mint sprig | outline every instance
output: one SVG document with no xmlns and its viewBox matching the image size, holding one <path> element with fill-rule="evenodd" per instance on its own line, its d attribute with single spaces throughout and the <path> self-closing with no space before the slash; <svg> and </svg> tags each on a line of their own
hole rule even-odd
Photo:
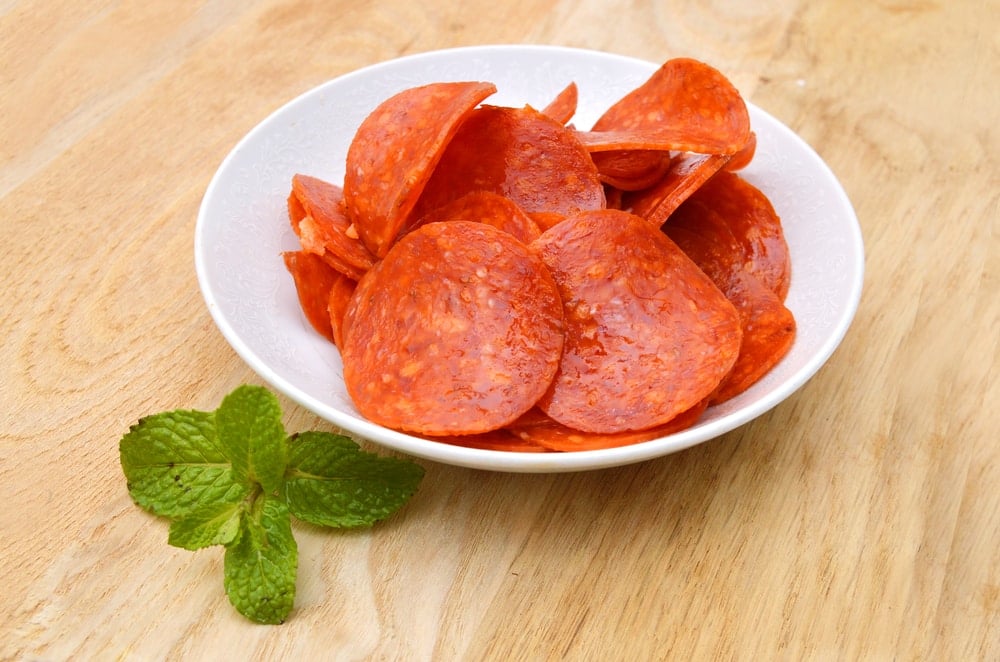
<svg viewBox="0 0 1000 662">
<path fill-rule="evenodd" d="M 350 438 L 328 432 L 312 431 L 286 436 L 276 395 L 262 387 L 244 385 L 230 393 L 215 411 L 175 410 L 141 418 L 120 440 L 120 459 L 131 497 L 142 509 L 171 520 L 167 543 L 190 551 L 220 544 L 225 547 L 224 588 L 235 609 L 253 621 L 274 624 L 284 622 L 294 605 L 298 552 L 291 525 L 292 516 L 312 524 L 340 528 L 371 526 L 401 508 L 416 490 L 424 474 L 423 468 L 411 461 L 364 452 Z"/>
</svg>

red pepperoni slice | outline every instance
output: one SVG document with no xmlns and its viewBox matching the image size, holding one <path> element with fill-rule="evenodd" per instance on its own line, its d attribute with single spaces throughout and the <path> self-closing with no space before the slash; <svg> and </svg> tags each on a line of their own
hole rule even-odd
<svg viewBox="0 0 1000 662">
<path fill-rule="evenodd" d="M 543 232 L 557 224 L 566 218 L 566 214 L 558 212 L 535 212 L 529 215 L 539 228 Z"/>
<path fill-rule="evenodd" d="M 672 155 L 670 150 L 673 143 L 654 132 L 638 129 L 615 131 L 578 131 L 577 135 L 591 154 L 603 182 L 620 190 L 637 191 L 650 187 L 659 182 L 670 168 Z"/>
<path fill-rule="evenodd" d="M 299 238 L 303 250 L 320 256 L 332 267 L 355 281 L 373 265 L 374 258 L 355 233 L 343 207 L 343 188 L 320 179 L 296 173 L 292 179 L 292 190 L 288 200 L 289 215 L 292 226 Z"/>
<path fill-rule="evenodd" d="M 572 130 L 531 107 L 517 108 L 482 106 L 471 113 L 450 142 L 425 189 L 418 206 L 417 218 L 474 190 L 486 190 L 509 198 L 528 214 L 553 212 L 567 214 L 582 210 L 603 208 L 605 204 L 603 188 L 593 161 Z"/>
<path fill-rule="evenodd" d="M 495 84 L 483 82 L 448 82 L 430 84 L 405 90 L 384 101 L 362 122 L 348 150 L 344 183 L 344 197 L 348 212 L 362 241 L 375 256 L 383 257 L 406 222 L 430 175 L 448 142 L 467 115 L 478 103 L 496 91 Z"/>
<path fill-rule="evenodd" d="M 537 238 L 541 232 L 536 222 L 511 200 L 492 192 L 477 190 L 469 193 L 448 204 L 425 215 L 418 221 L 418 225 L 434 222 L 461 220 L 486 223 L 511 234 L 526 244 Z"/>
<path fill-rule="evenodd" d="M 575 82 L 571 82 L 541 111 L 561 124 L 568 124 L 576 112 L 578 103 L 578 88 Z"/>
<path fill-rule="evenodd" d="M 729 227 L 743 251 L 745 267 L 783 301 L 787 295 L 791 278 L 791 258 L 780 219 L 767 196 L 757 188 L 738 175 L 721 171 L 706 182 L 690 198 L 690 204 L 700 204 L 718 213 Z"/>
<path fill-rule="evenodd" d="M 599 154 L 607 152 L 630 151 L 657 151 L 661 152 L 678 151 L 688 151 L 675 149 L 678 143 L 668 134 L 656 129 L 631 128 L 627 129 L 594 131 L 577 131 L 576 135 L 591 154 Z"/>
<path fill-rule="evenodd" d="M 608 433 L 645 429 L 664 424 L 708 396 L 730 370 L 739 352 L 741 330 L 737 312 L 709 278 L 662 232 L 639 217 L 615 210 L 579 213 L 547 231 L 532 245 L 554 276 L 564 303 L 566 326 L 565 346 L 556 378 L 537 406 L 561 424 L 587 432 Z"/>
<path fill-rule="evenodd" d="M 330 267 L 320 256 L 304 251 L 289 251 L 282 254 L 283 260 L 294 281 L 300 306 L 307 320 L 314 329 L 331 342 L 335 342 L 335 336 L 331 327 L 328 305 L 331 290 L 345 282 L 352 283 L 347 277 Z"/>
<path fill-rule="evenodd" d="M 725 165 L 729 158 L 725 155 L 682 154 L 673 159 L 665 176 L 656 185 L 641 191 L 623 193 L 622 204 L 623 209 L 642 217 L 657 227 L 663 224 L 676 209 L 701 186 Z"/>
<path fill-rule="evenodd" d="M 531 408 L 546 389 L 557 369 L 563 343 L 562 306 L 556 286 L 544 264 L 521 242 L 509 234 L 485 224 L 455 221 L 424 225 L 401 239 L 360 281 L 348 307 L 342 355 L 345 385 L 359 411 L 372 421 L 391 428 L 428 435 L 476 434 L 503 427 Z"/>
<path fill-rule="evenodd" d="M 334 344 L 339 348 L 343 347 L 345 320 L 345 314 L 350 300 L 356 287 L 357 282 L 345 277 L 336 280 L 330 288 L 327 307 Z"/>
<path fill-rule="evenodd" d="M 750 131 L 749 115 L 744 100 L 729 80 L 715 68 L 693 59 L 680 58 L 667 61 L 642 85 L 626 95 L 605 112 L 593 126 L 593 131 L 624 130 L 641 130 L 654 132 L 674 151 L 732 155 L 746 145 Z"/>
<path fill-rule="evenodd" d="M 651 187 L 660 182 L 671 169 L 672 157 L 670 152 L 629 151 L 613 152 L 593 153 L 594 160 L 603 182 L 622 191 L 639 191 Z"/>
<path fill-rule="evenodd" d="M 570 451 L 593 450 L 624 446 L 651 440 L 679 432 L 694 425 L 707 408 L 708 400 L 704 399 L 690 409 L 681 413 L 666 423 L 646 430 L 611 433 L 587 433 L 558 423 L 536 408 L 531 410 L 512 424 L 507 429 L 526 443 L 536 444 L 542 448 L 555 451 Z"/>
<path fill-rule="evenodd" d="M 718 213 L 701 205 L 684 204 L 671 218 L 663 229 L 713 281 L 733 304 L 739 313 L 742 330 L 742 343 L 738 357 L 732 369 L 712 396 L 712 404 L 718 404 L 743 392 L 773 368 L 787 353 L 794 342 L 796 327 L 793 315 L 773 292 L 744 267 L 742 250 L 726 223 Z"/>
<path fill-rule="evenodd" d="M 477 434 L 465 435 L 435 436 L 423 435 L 426 439 L 470 448 L 514 452 L 547 452 L 547 448 L 530 440 L 523 439 L 505 428 Z"/>
<path fill-rule="evenodd" d="M 747 143 L 737 152 L 732 157 L 725 165 L 725 169 L 729 171 L 736 171 L 744 168 L 749 165 L 755 155 L 757 146 L 757 141 L 755 132 L 751 131 L 749 135 Z"/>
</svg>

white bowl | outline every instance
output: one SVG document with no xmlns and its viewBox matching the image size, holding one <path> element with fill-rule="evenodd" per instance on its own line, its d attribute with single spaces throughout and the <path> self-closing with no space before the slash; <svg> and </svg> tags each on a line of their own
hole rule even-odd
<svg viewBox="0 0 1000 662">
<path fill-rule="evenodd" d="M 489 104 L 543 107 L 572 80 L 579 87 L 579 106 L 573 124 L 587 129 L 611 103 L 643 82 L 660 64 L 600 52 L 560 47 L 510 45 L 450 49 L 405 57 L 361 69 L 318 86 L 279 108 L 242 139 L 220 165 L 205 194 L 196 225 L 195 254 L 198 279 L 210 313 L 227 341 L 261 378 L 289 398 L 351 434 L 410 455 L 454 465 L 490 470 L 524 472 L 564 472 L 624 465 L 668 454 L 723 434 L 767 412 L 803 385 L 829 358 L 842 339 L 854 316 L 862 290 L 864 251 L 859 224 L 845 192 L 828 167 L 806 143 L 770 115 L 748 103 L 751 121 L 758 143 L 755 159 L 741 174 L 767 194 L 782 219 L 792 258 L 792 280 L 786 303 L 797 319 L 797 338 L 789 353 L 769 374 L 740 396 L 708 410 L 695 426 L 675 434 L 625 447 L 564 453 L 503 452 L 467 448 L 426 440 L 376 425 L 359 414 L 346 393 L 338 350 L 314 331 L 302 316 L 293 282 L 279 254 L 299 247 L 287 220 L 286 202 L 293 174 L 302 173 L 342 183 L 346 151 L 359 124 L 377 104 L 402 89 L 435 81 L 478 80 L 495 82 L 499 91 L 488 100 Z"/>
</svg>

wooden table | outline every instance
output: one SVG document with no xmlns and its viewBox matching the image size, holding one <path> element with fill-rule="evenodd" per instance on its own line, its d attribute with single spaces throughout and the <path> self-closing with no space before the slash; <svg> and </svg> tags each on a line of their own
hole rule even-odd
<svg viewBox="0 0 1000 662">
<path fill-rule="evenodd" d="M 1 659 L 569 659 L 576 660 L 737 659 L 994 660 L 1000 658 L 1000 520 L 998 221 L 1000 214 L 1000 46 L 997 2 L 818 1 L 745 2 L 549 0 L 349 3 L 243 0 L 126 2 L 9 0 L 0 4 L 0 237 L 3 270 L 0 375 Z M 117 441 L 140 415 L 181 407 L 211 409 L 240 382 L 261 383 L 212 324 L 196 282 L 191 241 L 199 202 L 216 167 L 241 136 L 283 102 L 338 74 L 404 54 L 485 42 L 575 45 L 658 61 L 685 54 L 724 70 L 749 99 L 791 127 L 816 149 L 842 181 L 861 219 L 866 247 L 865 291 L 853 327 L 828 364 L 799 392 L 762 418 L 713 441 L 655 461 L 606 470 L 552 476 L 491 473 L 423 462 L 428 472 L 417 495 L 402 512 L 372 530 L 344 534 L 301 526 L 297 607 L 282 627 L 255 626 L 231 610 L 221 586 L 221 553 L 216 549 L 193 553 L 166 546 L 167 525 L 131 503 L 118 461 Z M 283 398 L 289 430 L 330 427 Z"/>
</svg>

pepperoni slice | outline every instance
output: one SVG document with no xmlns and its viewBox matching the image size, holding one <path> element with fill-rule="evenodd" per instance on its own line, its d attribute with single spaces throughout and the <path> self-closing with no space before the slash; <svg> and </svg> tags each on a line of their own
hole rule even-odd
<svg viewBox="0 0 1000 662">
<path fill-rule="evenodd" d="M 672 157 L 671 152 L 630 151 L 609 152 L 593 153 L 594 163 L 598 168 L 602 182 L 623 191 L 640 191 L 658 184 L 671 169 Z"/>
<path fill-rule="evenodd" d="M 334 343 L 339 348 L 343 347 L 345 323 L 345 314 L 350 300 L 358 282 L 345 277 L 337 279 L 330 288 L 327 309 Z"/>
<path fill-rule="evenodd" d="M 375 256 L 383 257 L 406 222 L 424 187 L 430 174 L 452 136 L 471 110 L 484 99 L 496 91 L 495 84 L 483 82 L 445 82 L 410 88 L 391 97 L 377 107 L 361 124 L 348 150 L 344 183 L 344 198 L 348 212 L 362 241 Z"/>
<path fill-rule="evenodd" d="M 335 342 L 335 336 L 331 326 L 328 305 L 331 290 L 346 282 L 352 282 L 347 277 L 330 267 L 320 256 L 304 251 L 290 251 L 282 253 L 283 261 L 294 281 L 300 306 L 307 320 L 314 329 L 331 342 Z"/>
<path fill-rule="evenodd" d="M 723 171 L 714 176 L 691 195 L 690 203 L 703 205 L 719 214 L 729 227 L 742 249 L 746 268 L 783 301 L 787 295 L 791 278 L 791 259 L 780 218 L 766 195 L 739 175 Z"/>
<path fill-rule="evenodd" d="M 570 82 L 542 111 L 542 113 L 552 118 L 561 124 L 568 124 L 577 111 L 578 101 L 578 88 L 575 82 Z"/>
<path fill-rule="evenodd" d="M 469 193 L 446 205 L 431 212 L 420 219 L 418 226 L 428 223 L 461 220 L 486 223 L 511 234 L 526 244 L 537 238 L 541 232 L 537 223 L 510 199 L 489 191 L 477 190 Z"/>
<path fill-rule="evenodd" d="M 541 260 L 513 236 L 489 225 L 464 221 L 427 224 L 400 239 L 383 259 L 361 279 L 348 307 L 342 355 L 345 385 L 359 411 L 370 420 L 390 428 L 428 435 L 455 435 L 476 434 L 503 427 L 531 408 L 548 386 L 558 366 L 564 335 L 562 306 L 555 283 Z"/>
<path fill-rule="evenodd" d="M 796 334 L 796 326 L 794 316 L 774 293 L 744 267 L 742 249 L 723 218 L 716 212 L 703 206 L 684 204 L 671 218 L 663 229 L 712 280 L 733 304 L 739 314 L 742 330 L 742 343 L 738 357 L 732 369 L 712 396 L 712 404 L 718 404 L 743 392 L 774 367 L 790 350 Z"/>
<path fill-rule="evenodd" d="M 672 162 L 666 175 L 656 184 L 650 188 L 636 192 L 623 193 L 622 208 L 645 219 L 655 226 L 661 226 L 677 208 L 701 186 L 725 165 L 729 158 L 725 155 L 705 155 L 688 153 L 677 156 Z"/>
<path fill-rule="evenodd" d="M 708 402 L 707 397 L 688 410 L 679 414 L 665 424 L 639 431 L 628 431 L 613 433 L 587 433 L 558 423 L 537 408 L 531 410 L 512 424 L 506 429 L 527 443 L 536 444 L 542 448 L 555 451 L 570 451 L 593 450 L 624 446 L 651 440 L 679 432 L 694 425 L 707 408 Z"/>
<path fill-rule="evenodd" d="M 724 166 L 725 170 L 732 171 L 737 171 L 744 168 L 750 164 L 756 152 L 757 144 L 756 132 L 751 131 L 746 144 L 737 152 L 732 157 Z"/>
<path fill-rule="evenodd" d="M 692 151 L 677 149 L 678 142 L 668 134 L 656 129 L 631 128 L 629 129 L 592 131 L 577 131 L 576 135 L 591 154 L 598 154 L 607 152 L 630 151 L 657 151 L 661 152 L 678 151 Z"/>
<path fill-rule="evenodd" d="M 730 370 L 739 352 L 741 329 L 736 310 L 709 278 L 662 232 L 639 217 L 615 209 L 578 213 L 547 231 L 532 245 L 554 276 L 564 303 L 566 326 L 565 345 L 557 376 L 537 405 L 555 421 L 586 432 L 609 433 L 644 429 L 664 424 L 708 396 Z"/>
<path fill-rule="evenodd" d="M 566 214 L 558 212 L 535 212 L 529 215 L 542 232 L 552 227 L 562 221 L 566 219 Z"/>
<path fill-rule="evenodd" d="M 317 178 L 297 173 L 292 179 L 292 190 L 288 200 L 289 218 L 304 250 L 322 257 L 330 266 L 352 279 L 356 280 L 374 264 L 374 257 L 359 239 L 351 226 L 343 205 L 343 191 L 341 187 Z"/>
<path fill-rule="evenodd" d="M 577 136 L 591 154 L 602 181 L 621 190 L 636 191 L 650 187 L 660 181 L 670 168 L 672 156 L 671 150 L 673 142 L 666 140 L 659 133 L 640 129 L 615 131 L 578 131 Z"/>
<path fill-rule="evenodd" d="M 428 183 L 418 206 L 417 218 L 474 190 L 487 190 L 509 198 L 527 213 L 554 212 L 565 214 L 605 207 L 603 188 L 593 161 L 572 130 L 531 107 L 517 108 L 482 106 L 471 113 L 449 144 Z"/>
<path fill-rule="evenodd" d="M 707 64 L 689 58 L 678 58 L 667 61 L 643 84 L 623 97 L 603 114 L 593 126 L 593 131 L 624 130 L 643 130 L 657 133 L 672 151 L 733 155 L 746 145 L 750 131 L 750 121 L 746 105 L 738 91 L 721 72 Z"/>
<path fill-rule="evenodd" d="M 437 436 L 423 435 L 426 439 L 470 448 L 514 452 L 545 452 L 549 449 L 531 440 L 521 438 L 505 428 L 477 434 L 465 435 Z"/>
</svg>

